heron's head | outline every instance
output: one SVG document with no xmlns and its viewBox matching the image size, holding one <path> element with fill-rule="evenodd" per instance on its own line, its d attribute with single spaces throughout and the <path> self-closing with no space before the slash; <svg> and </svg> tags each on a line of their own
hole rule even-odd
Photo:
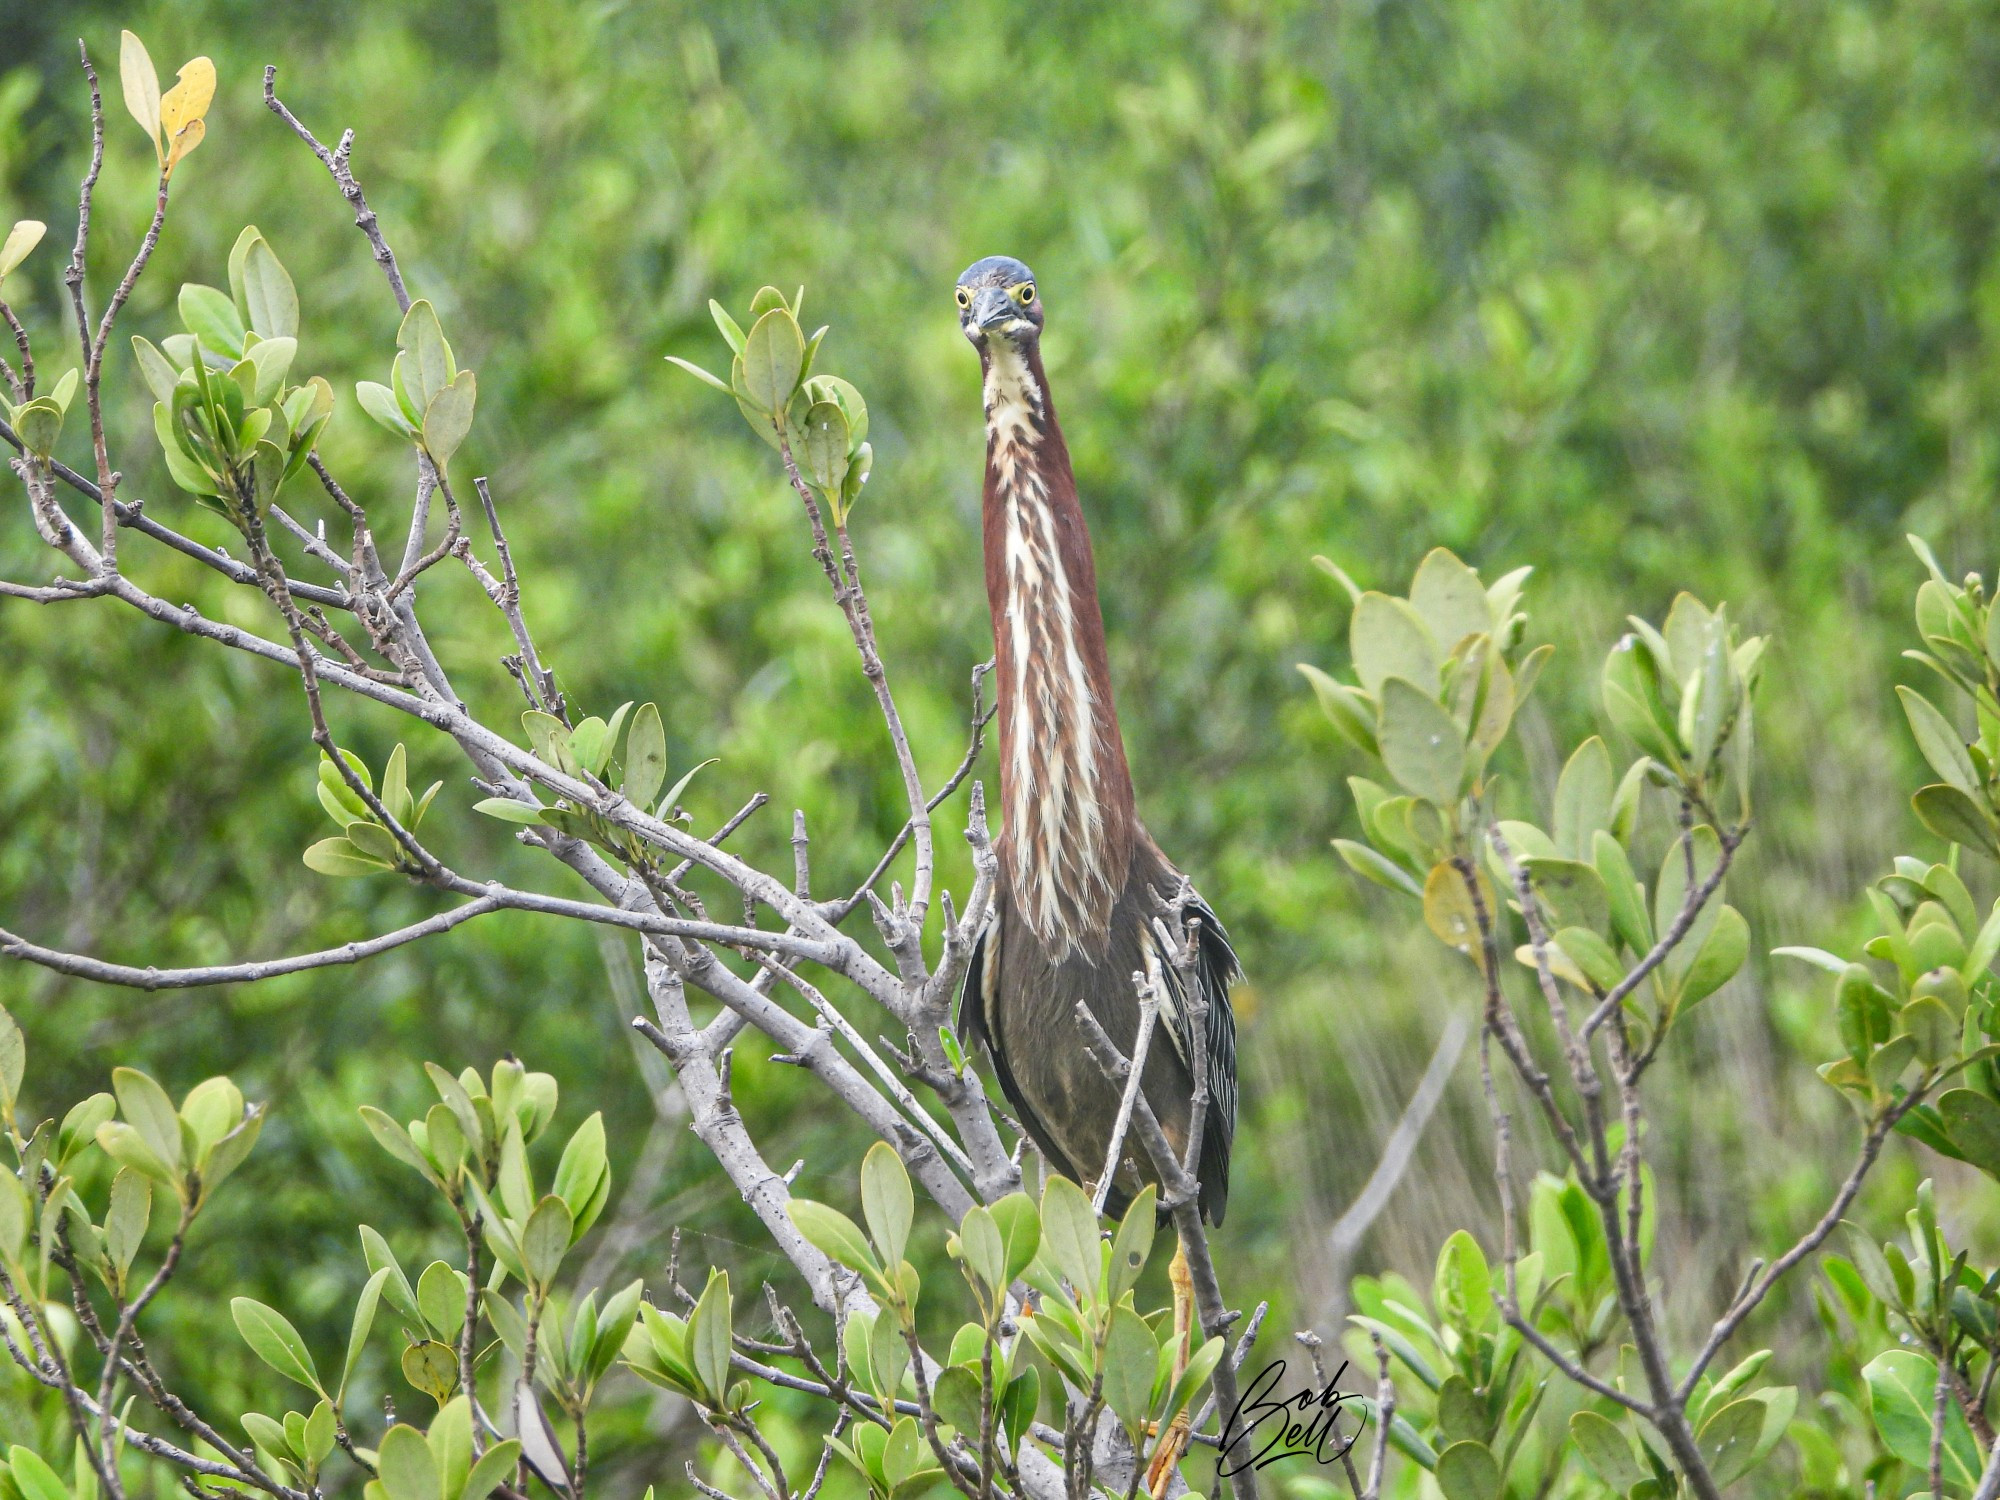
<svg viewBox="0 0 2000 1500">
<path fill-rule="evenodd" d="M 989 341 L 1000 340 L 1022 349 L 1037 341 L 1043 325 L 1043 308 L 1031 270 L 1019 260 L 1004 256 L 991 256 L 977 261 L 959 276 L 954 293 L 962 328 L 969 341 L 983 352 L 989 348 Z"/>
</svg>

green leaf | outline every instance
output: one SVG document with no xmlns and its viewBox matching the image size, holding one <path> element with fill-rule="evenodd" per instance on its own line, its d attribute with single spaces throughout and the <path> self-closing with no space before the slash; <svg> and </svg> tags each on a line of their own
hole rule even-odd
<svg viewBox="0 0 2000 1500">
<path fill-rule="evenodd" d="M 277 1311 L 251 1298 L 239 1296 L 231 1300 L 232 1317 L 242 1337 L 260 1359 L 280 1374 L 325 1396 L 309 1351 L 292 1325 Z"/>
<path fill-rule="evenodd" d="M 1420 898 L 1424 895 L 1424 889 L 1409 872 L 1375 849 L 1351 840 L 1335 839 L 1331 843 L 1351 869 L 1376 884 Z"/>
<path fill-rule="evenodd" d="M 25 1190 L 17 1176 L 12 1172 L 0 1170 L 0 1257 L 17 1266 L 22 1262 L 26 1248 L 26 1238 L 32 1214 Z"/>
<path fill-rule="evenodd" d="M 633 804 L 643 810 L 650 809 L 665 778 L 667 767 L 666 743 L 662 721 L 656 704 L 648 702 L 641 705 L 633 715 L 626 740 L 622 794 Z"/>
<path fill-rule="evenodd" d="M 68 1500 L 68 1492 L 60 1479 L 49 1465 L 31 1450 L 15 1444 L 8 1452 L 8 1469 L 24 1500 Z"/>
<path fill-rule="evenodd" d="M 1572 1441 L 1592 1472 L 1621 1496 L 1648 1477 L 1634 1456 L 1630 1440 L 1618 1424 L 1594 1411 L 1580 1410 L 1570 1417 L 1569 1430 Z"/>
<path fill-rule="evenodd" d="M 838 405 L 829 401 L 814 403 L 806 413 L 802 459 L 806 476 L 823 491 L 837 492 L 844 482 L 849 460 L 849 432 L 846 416 Z"/>
<path fill-rule="evenodd" d="M 1684 1010 L 1710 995 L 1736 974 L 1747 957 L 1749 946 L 1749 930 L 1745 919 L 1732 907 L 1723 904 L 1717 911 L 1715 921 L 1680 981 L 1678 1007 Z"/>
<path fill-rule="evenodd" d="M 967 1211 L 959 1226 L 957 1252 L 965 1267 L 976 1277 L 979 1284 L 990 1291 L 1004 1288 L 1005 1253 L 1004 1246 L 990 1211 L 982 1205 L 975 1205 Z"/>
<path fill-rule="evenodd" d="M 1583 927 L 1595 932 L 1607 931 L 1610 926 L 1609 896 L 1604 883 L 1594 866 L 1575 859 L 1530 857 L 1522 860 L 1535 889 L 1554 914 L 1558 927 Z"/>
<path fill-rule="evenodd" d="M 671 363 L 725 394 L 734 394 L 728 383 L 703 368 L 677 356 L 668 355 L 664 357 Z"/>
<path fill-rule="evenodd" d="M 643 1280 L 636 1279 L 609 1298 L 596 1320 L 596 1331 L 589 1357 L 588 1378 L 594 1381 L 606 1373 L 635 1324 L 644 1288 Z"/>
<path fill-rule="evenodd" d="M 146 1074 L 127 1067 L 113 1069 L 113 1088 L 126 1121 L 136 1129 L 150 1150 L 172 1170 L 178 1171 L 183 1163 L 180 1117 L 166 1092 Z"/>
<path fill-rule="evenodd" d="M 1220 1338 L 1206 1340 L 1190 1357 L 1187 1367 L 1170 1388 L 1164 1409 L 1159 1413 L 1159 1420 L 1170 1421 L 1188 1405 L 1195 1393 L 1208 1383 L 1226 1350 L 1227 1340 Z"/>
<path fill-rule="evenodd" d="M 1719 606 L 1711 617 L 1703 641 L 1692 692 L 1693 722 L 1688 741 L 1695 766 L 1703 769 L 1711 763 L 1740 698 L 1740 687 L 1731 680 L 1728 629 L 1724 608 Z"/>
<path fill-rule="evenodd" d="M 1312 687 L 1322 711 L 1348 744 L 1371 756 L 1378 756 L 1380 752 L 1376 737 L 1374 707 L 1360 694 L 1310 664 L 1298 663 L 1298 669 Z"/>
<path fill-rule="evenodd" d="M 732 1327 L 729 1279 L 727 1271 L 714 1271 L 689 1319 L 687 1327 L 689 1355 L 695 1372 L 712 1397 L 710 1405 L 720 1405 L 729 1387 Z"/>
<path fill-rule="evenodd" d="M 982 1398 L 981 1378 L 975 1369 L 963 1364 L 953 1364 L 940 1372 L 933 1386 L 933 1402 L 940 1420 L 968 1436 L 968 1443 L 976 1443 L 980 1431 Z"/>
<path fill-rule="evenodd" d="M 262 339 L 245 357 L 256 373 L 250 398 L 254 404 L 275 409 L 296 356 L 297 340 L 288 336 Z M 280 437 L 288 437 L 288 433 L 281 433 Z"/>
<path fill-rule="evenodd" d="M 409 357 L 400 364 L 405 392 L 415 413 L 426 413 L 434 398 L 452 382 L 456 372 L 433 305 L 427 300 L 419 299 L 410 306 L 398 330 L 397 347 Z"/>
<path fill-rule="evenodd" d="M 1448 1500 L 1498 1500 L 1502 1493 L 1502 1482 L 1498 1464 L 1490 1449 L 1484 1443 L 1468 1440 L 1451 1444 L 1438 1454 L 1435 1475 L 1438 1486 Z"/>
<path fill-rule="evenodd" d="M 1608 992 L 1624 978 L 1625 969 L 1611 946 L 1597 933 L 1584 928 L 1568 927 L 1555 932 L 1552 940 L 1554 948 L 1560 951 L 1598 990 Z"/>
<path fill-rule="evenodd" d="M 413 1290 L 385 1239 L 370 1226 L 362 1225 L 359 1230 L 366 1264 L 371 1272 L 386 1271 L 390 1274 L 382 1289 L 384 1295 L 396 1311 L 413 1325 L 421 1323 L 421 1315 L 416 1303 Z"/>
<path fill-rule="evenodd" d="M 885 1266 L 896 1267 L 902 1260 L 913 1220 L 914 1200 L 907 1172 L 896 1151 L 885 1142 L 878 1142 L 866 1153 L 860 1175 L 862 1206 L 870 1237 Z"/>
<path fill-rule="evenodd" d="M 1990 820 L 1979 804 L 1957 787 L 1934 783 L 1922 788 L 1911 797 L 1912 806 L 1920 821 L 1937 836 L 2000 859 L 2000 844 L 1996 841 Z"/>
<path fill-rule="evenodd" d="M 1823 970 L 1837 975 L 1843 973 L 1848 965 L 1848 961 L 1824 949 L 1808 946 L 1781 946 L 1771 950 L 1772 955 L 1799 959 Z"/>
<path fill-rule="evenodd" d="M 1410 594 L 1410 604 L 1439 646 L 1448 653 L 1465 637 L 1489 632 L 1492 622 L 1487 595 L 1475 572 L 1448 550 L 1440 547 L 1427 554 L 1416 571 Z"/>
<path fill-rule="evenodd" d="M 315 1406 L 313 1413 L 305 1422 L 303 1453 L 313 1470 L 317 1471 L 331 1454 L 336 1442 L 335 1414 L 331 1403 L 323 1400 Z"/>
<path fill-rule="evenodd" d="M 296 338 L 299 326 L 299 303 L 292 280 L 266 241 L 260 236 L 249 245 L 242 261 L 241 276 L 242 310 L 250 325 L 263 339 Z"/>
<path fill-rule="evenodd" d="M 1559 778 L 1555 796 L 1553 836 L 1560 854 L 1570 859 L 1591 858 L 1594 835 L 1607 827 L 1611 812 L 1612 766 L 1608 749 L 1600 737 L 1590 736 L 1572 753 Z"/>
<path fill-rule="evenodd" d="M 1159 1357 L 1159 1344 L 1148 1325 L 1129 1307 L 1122 1305 L 1113 1307 L 1103 1353 L 1103 1390 L 1105 1399 L 1130 1432 L 1136 1430 L 1148 1417 L 1155 1372 Z"/>
<path fill-rule="evenodd" d="M 1446 807 L 1456 804 L 1466 768 L 1466 748 L 1463 734 L 1443 706 L 1401 676 L 1390 676 L 1381 683 L 1381 724 L 1379 736 L 1382 758 L 1390 774 L 1406 791 Z"/>
<path fill-rule="evenodd" d="M 1147 1183 L 1133 1199 L 1113 1238 L 1107 1269 L 1106 1302 L 1115 1304 L 1137 1284 L 1151 1252 L 1157 1225 L 1157 1188 Z"/>
<path fill-rule="evenodd" d="M 373 1106 L 362 1105 L 358 1112 L 378 1143 L 395 1158 L 415 1168 L 441 1190 L 444 1184 L 426 1156 L 417 1146 L 404 1127 Z"/>
<path fill-rule="evenodd" d="M 656 815 L 664 819 L 673 816 L 688 787 L 696 775 L 708 766 L 718 763 L 719 757 L 712 757 L 698 763 L 682 775 L 663 795 L 656 810 Z"/>
<path fill-rule="evenodd" d="M 122 1289 L 150 1222 L 152 1195 L 149 1177 L 128 1167 L 120 1170 L 113 1181 L 103 1228 L 106 1254 L 116 1272 L 115 1286 Z"/>
<path fill-rule="evenodd" d="M 1935 1101 L 1947 1135 L 1964 1158 L 1992 1177 L 2000 1178 L 2000 1105 L 1982 1092 L 1966 1088 L 1955 1088 L 1945 1092 Z"/>
<path fill-rule="evenodd" d="M 1434 1279 L 1434 1300 L 1439 1316 L 1463 1332 L 1473 1332 L 1489 1326 L 1494 1316 L 1490 1270 L 1480 1247 L 1468 1232 L 1459 1229 L 1450 1237 L 1440 1251 Z"/>
<path fill-rule="evenodd" d="M 178 309 L 183 322 L 203 347 L 226 354 L 232 361 L 242 357 L 246 326 L 233 301 L 218 289 L 190 282 L 180 289 Z"/>
<path fill-rule="evenodd" d="M 424 1321 L 440 1342 L 453 1342 L 464 1324 L 466 1297 L 465 1276 L 440 1259 L 431 1263 L 420 1275 L 416 1290 L 417 1302 Z"/>
<path fill-rule="evenodd" d="M 173 400 L 173 394 L 180 373 L 150 341 L 136 335 L 130 340 L 143 378 L 156 401 L 170 407 Z"/>
<path fill-rule="evenodd" d="M 572 1215 L 572 1244 L 588 1230 L 602 1204 L 602 1189 L 609 1174 L 602 1112 L 594 1112 L 578 1128 L 566 1144 L 553 1181 L 553 1192 L 570 1207 Z"/>
<path fill-rule="evenodd" d="M 357 1369 L 370 1333 L 384 1288 L 392 1274 L 392 1267 L 385 1266 L 374 1271 L 364 1286 L 356 1304 L 337 1397 L 343 1397 Z"/>
<path fill-rule="evenodd" d="M 905 1416 L 897 1419 L 883 1450 L 882 1467 L 890 1495 L 905 1486 L 912 1485 L 920 1476 L 938 1472 L 915 1417 Z"/>
<path fill-rule="evenodd" d="M 1032 1364 L 1028 1364 L 1009 1383 L 1004 1399 L 1003 1421 L 1010 1443 L 1018 1444 L 1035 1420 L 1040 1396 L 1040 1373 Z"/>
<path fill-rule="evenodd" d="M 1645 753 L 1670 765 L 1678 763 L 1678 745 L 1668 725 L 1655 658 L 1636 635 L 1627 634 L 1614 645 L 1607 657 L 1601 677 L 1605 709 L 1614 726 L 1638 744 Z"/>
<path fill-rule="evenodd" d="M 829 1206 L 805 1199 L 792 1199 L 787 1206 L 787 1213 L 805 1239 L 829 1258 L 852 1269 L 868 1271 L 879 1279 L 883 1271 L 861 1230 L 851 1219 Z"/>
<path fill-rule="evenodd" d="M 367 856 L 348 838 L 338 837 L 320 841 L 308 847 L 303 854 L 303 862 L 318 873 L 335 877 L 355 877 L 379 874 L 394 868 L 387 862 Z M 359 827 L 368 827 L 373 825 L 355 825 Z"/>
<path fill-rule="evenodd" d="M 1373 591 L 1363 594 L 1355 606 L 1350 632 L 1350 646 L 1357 676 L 1364 690 L 1379 699 L 1384 682 L 1393 675 L 1431 693 L 1436 692 L 1443 655 L 1426 625 L 1414 609 L 1403 601 Z"/>
<path fill-rule="evenodd" d="M 502 821 L 522 825 L 536 824 L 545 810 L 539 802 L 521 801 L 506 797 L 485 798 L 474 805 L 474 811 Z"/>
<path fill-rule="evenodd" d="M 1934 1360 L 1910 1350 L 1891 1350 L 1876 1357 L 1861 1371 L 1870 1393 L 1871 1414 L 1884 1443 L 1895 1456 L 1921 1473 L 1928 1471 L 1937 1367 Z M 1968 1493 L 1977 1486 L 1982 1467 L 1972 1435 L 1955 1402 L 1949 1406 L 1943 1444 L 1943 1477 L 1947 1483 Z"/>
<path fill-rule="evenodd" d="M 380 425 L 394 434 L 406 438 L 412 438 L 416 435 L 414 425 L 407 419 L 391 388 L 376 382 L 362 381 L 355 384 L 355 396 L 364 411 Z"/>
<path fill-rule="evenodd" d="M 545 1289 L 551 1285 L 572 1242 L 573 1217 L 568 1206 L 562 1199 L 551 1194 L 542 1198 L 534 1209 L 521 1233 L 520 1246 L 522 1261 L 531 1282 L 539 1289 Z"/>
<path fill-rule="evenodd" d="M 713 318 L 733 352 L 739 356 L 744 352 L 745 340 L 741 329 L 719 302 L 711 298 L 708 305 Z"/>
<path fill-rule="evenodd" d="M 1021 1277 L 1037 1254 L 1041 1239 L 1039 1214 L 1035 1204 L 1024 1192 L 1015 1191 L 992 1204 L 990 1210 L 1002 1240 L 1006 1283 L 1010 1285 Z"/>
<path fill-rule="evenodd" d="M 519 1461 L 520 1445 L 518 1439 L 507 1439 L 489 1448 L 479 1461 L 472 1466 L 459 1500 L 484 1500 L 512 1473 Z"/>
<path fill-rule="evenodd" d="M 861 1337 L 859 1342 L 860 1368 L 866 1371 L 870 1387 L 883 1399 L 895 1397 L 910 1362 L 909 1348 L 895 1312 L 886 1310 L 875 1315 L 857 1329 Z"/>
<path fill-rule="evenodd" d="M 181 1185 L 178 1175 L 154 1153 L 141 1134 L 133 1127 L 123 1122 L 113 1121 L 100 1125 L 96 1133 L 97 1144 L 119 1164 L 132 1167 L 152 1179 L 179 1192 Z"/>
<path fill-rule="evenodd" d="M 783 411 L 798 383 L 803 364 L 804 342 L 798 323 L 787 308 L 774 308 L 757 319 L 744 342 L 742 354 L 746 398 L 766 415 L 775 416 Z"/>
<path fill-rule="evenodd" d="M 1720 842 L 1713 829 L 1701 823 L 1670 845 L 1662 862 L 1655 893 L 1653 916 L 1655 933 L 1664 936 L 1678 919 L 1689 892 L 1704 885 L 1721 860 Z M 1688 931 L 1679 952 L 1686 954 L 1696 952 L 1719 908 L 1720 886 Z M 1693 840 L 1693 881 L 1688 880 L 1688 850 L 1683 840 Z"/>
<path fill-rule="evenodd" d="M 29 453 L 40 458 L 48 458 L 53 452 L 63 427 L 64 413 L 52 399 L 44 397 L 24 404 L 12 410 L 12 423 L 16 433 Z"/>
<path fill-rule="evenodd" d="M 18 1024 L 4 1007 L 0 1007 L 0 1108 L 11 1119 L 16 1106 L 25 1072 L 26 1052 L 24 1036 Z M 64 1123 L 66 1128 L 70 1122 L 67 1117 Z"/>
<path fill-rule="evenodd" d="M 1896 688 L 1920 752 L 1943 781 L 1970 795 L 1978 795 L 1982 781 L 1974 767 L 1963 740 L 1951 723 L 1928 699 L 1904 685 Z"/>
<path fill-rule="evenodd" d="M 836 376 L 821 375 L 808 380 L 806 390 L 814 402 L 829 401 L 838 406 L 847 422 L 849 454 L 857 454 L 866 443 L 869 431 L 869 418 L 867 406 L 859 390 L 846 380 Z"/>
<path fill-rule="evenodd" d="M 439 389 L 424 409 L 423 438 L 425 448 L 438 468 L 444 468 L 470 431 L 476 403 L 476 376 L 470 369 L 460 371 L 453 380 Z"/>
<path fill-rule="evenodd" d="M 240 1090 L 226 1077 L 206 1079 L 194 1088 L 183 1101 L 178 1115 L 193 1133 L 197 1147 L 197 1165 L 205 1160 L 207 1153 L 244 1118 L 244 1100 Z"/>
<path fill-rule="evenodd" d="M 1045 1185 L 1041 1208 L 1042 1247 L 1057 1271 L 1072 1285 L 1081 1300 L 1093 1297 L 1099 1282 L 1101 1267 L 1100 1238 L 1097 1216 L 1087 1196 L 1067 1178 L 1051 1175 Z"/>
<path fill-rule="evenodd" d="M 406 1424 L 396 1424 L 384 1435 L 378 1451 L 378 1476 L 389 1500 L 444 1500 L 438 1468 L 428 1443 L 417 1429 Z"/>
<path fill-rule="evenodd" d="M 1719 1486 L 1728 1486 L 1744 1475 L 1755 1462 L 1757 1446 L 1765 1418 L 1765 1405 L 1752 1397 L 1728 1403 L 1708 1418 L 1696 1434 L 1697 1443 Z"/>
<path fill-rule="evenodd" d="M 1996 956 L 2000 954 L 2000 901 L 1996 901 L 1992 910 L 1978 931 L 1968 950 L 1960 971 L 1963 980 L 1969 987 L 1986 974 Z"/>
</svg>

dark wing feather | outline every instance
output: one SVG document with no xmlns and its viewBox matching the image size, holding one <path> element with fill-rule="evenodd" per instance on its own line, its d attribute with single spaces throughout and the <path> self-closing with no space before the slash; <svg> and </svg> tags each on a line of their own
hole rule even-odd
<svg viewBox="0 0 2000 1500">
<path fill-rule="evenodd" d="M 1235 1021 L 1228 991 L 1242 972 L 1227 933 L 1211 909 L 1198 896 L 1188 906 L 1186 916 L 1200 923 L 1193 979 L 1208 1007 L 1204 1037 L 1209 1101 L 1203 1131 L 1201 1159 L 1196 1167 L 1205 1217 L 1218 1226 L 1226 1209 L 1229 1172 L 1237 1105 Z M 1191 1067 L 1195 1053 L 1188 1005 L 1181 972 L 1170 963 L 1156 931 L 1152 943 L 1167 990 L 1159 1013 L 1168 1038 L 1184 1065 Z"/>
<path fill-rule="evenodd" d="M 975 1048 L 987 1045 L 984 1006 L 981 1002 L 986 982 L 988 938 L 997 924 L 990 920 L 975 940 L 960 987 L 957 1006 L 956 1027 L 960 1042 L 969 1056 Z"/>
<path fill-rule="evenodd" d="M 969 1051 L 983 1047 L 992 1063 L 1003 1095 L 1047 1164 L 1058 1174 L 1080 1183 L 1086 1179 L 1054 1144 L 1055 1135 L 1041 1120 L 1018 1087 L 1006 1059 L 1004 1046 L 995 1046 L 988 1007 L 998 988 L 1000 953 L 1000 919 L 997 911 L 975 942 L 960 989 L 957 1012 L 957 1028 L 961 1044 Z"/>
<path fill-rule="evenodd" d="M 1235 1021 L 1229 991 L 1243 972 L 1225 929 L 1205 904 L 1197 903 L 1196 912 L 1202 920 L 1196 976 L 1208 1002 L 1206 1046 L 1208 1065 L 1209 1105 L 1198 1172 L 1206 1217 L 1219 1227 L 1226 1209 L 1231 1156 L 1237 1111 L 1237 1066 Z"/>
</svg>

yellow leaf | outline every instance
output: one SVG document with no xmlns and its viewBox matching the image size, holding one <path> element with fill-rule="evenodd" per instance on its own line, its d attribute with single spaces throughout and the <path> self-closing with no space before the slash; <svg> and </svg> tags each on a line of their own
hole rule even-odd
<svg viewBox="0 0 2000 1500">
<path fill-rule="evenodd" d="M 1560 948 L 1551 943 L 1543 949 L 1551 974 L 1586 993 L 1595 993 L 1592 984 L 1572 958 Z M 1534 946 L 1525 944 L 1517 947 L 1515 954 L 1518 962 L 1532 970 L 1540 970 Z"/>
<path fill-rule="evenodd" d="M 158 157 L 164 163 L 164 152 L 160 141 L 161 99 L 156 70 L 144 45 L 133 32 L 126 30 L 121 33 L 120 72 L 125 103 L 136 122 L 148 131 Z"/>
<path fill-rule="evenodd" d="M 169 175 L 181 159 L 190 154 L 205 139 L 205 124 L 200 118 L 188 122 L 175 138 L 167 159 L 165 170 Z"/>
<path fill-rule="evenodd" d="M 159 108 L 160 124 L 168 144 L 169 160 L 173 158 L 173 147 L 188 126 L 203 119 L 214 96 L 216 78 L 214 66 L 205 55 L 191 60 L 180 69 L 177 84 L 161 98 Z M 189 147 L 179 153 L 184 156 Z"/>
<path fill-rule="evenodd" d="M 1482 941 L 1476 909 L 1460 872 L 1447 862 L 1439 862 L 1429 873 L 1423 892 L 1423 911 L 1426 925 L 1441 942 L 1479 963 L 1478 949 Z M 1479 875 L 1480 896 L 1489 915 L 1493 912 L 1493 891 L 1484 876 Z"/>
<path fill-rule="evenodd" d="M 40 241 L 47 227 L 40 221 L 23 219 L 15 223 L 0 245 L 0 279 L 4 277 L 19 265 Z"/>
</svg>

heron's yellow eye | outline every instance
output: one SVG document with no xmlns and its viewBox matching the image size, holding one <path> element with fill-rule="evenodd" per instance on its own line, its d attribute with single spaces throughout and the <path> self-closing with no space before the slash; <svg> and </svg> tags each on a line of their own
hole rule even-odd
<svg viewBox="0 0 2000 1500">
<path fill-rule="evenodd" d="M 956 303 L 962 309 L 969 309 L 971 302 L 971 297 L 968 289 L 959 286 L 956 290 Z"/>
<path fill-rule="evenodd" d="M 1013 289 L 1013 294 L 1022 307 L 1027 307 L 1034 301 L 1036 293 L 1034 282 L 1025 282 Z"/>
</svg>

